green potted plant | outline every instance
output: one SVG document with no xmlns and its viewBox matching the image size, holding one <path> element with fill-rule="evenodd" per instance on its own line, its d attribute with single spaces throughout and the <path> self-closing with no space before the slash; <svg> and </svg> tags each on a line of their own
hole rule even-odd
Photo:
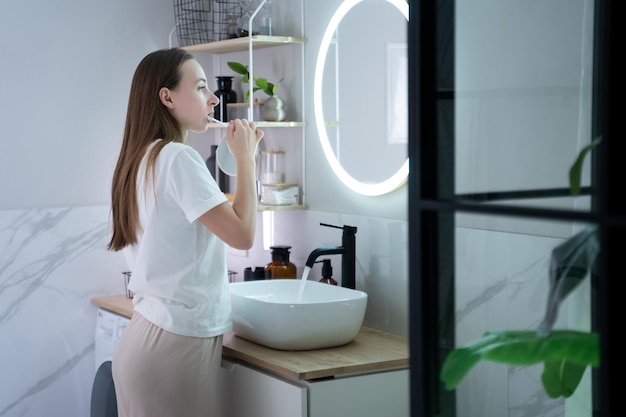
<svg viewBox="0 0 626 417">
<path fill-rule="evenodd" d="M 440 373 L 440 378 L 447 390 L 455 389 L 465 376 L 479 361 L 484 360 L 513 365 L 527 366 L 544 362 L 544 369 L 541 378 L 544 389 L 550 398 L 569 397 L 574 393 L 580 382 L 587 366 L 597 367 L 600 363 L 599 346 L 599 337 L 597 333 L 568 330 L 553 330 L 560 302 L 592 272 L 596 257 L 600 249 L 597 226 L 591 225 L 552 249 L 549 275 L 550 286 L 546 311 L 544 319 L 535 331 L 487 331 L 479 340 L 464 347 L 455 349 L 447 356 Z M 586 155 L 602 141 L 600 137 L 581 150 L 569 173 L 570 189 L 573 195 L 578 195 L 580 191 L 581 170 Z"/>
<path fill-rule="evenodd" d="M 283 121 L 286 117 L 285 104 L 283 99 L 276 94 L 277 86 L 284 79 L 282 78 L 275 83 L 269 82 L 266 78 L 258 77 L 253 77 L 254 84 L 251 91 L 247 90 L 244 95 L 245 99 L 249 99 L 250 95 L 259 90 L 263 91 L 268 97 L 263 103 L 261 113 L 262 118 L 267 121 Z M 248 66 L 234 61 L 227 62 L 228 67 L 236 73 L 242 75 L 241 83 L 250 83 L 250 76 Z"/>
</svg>

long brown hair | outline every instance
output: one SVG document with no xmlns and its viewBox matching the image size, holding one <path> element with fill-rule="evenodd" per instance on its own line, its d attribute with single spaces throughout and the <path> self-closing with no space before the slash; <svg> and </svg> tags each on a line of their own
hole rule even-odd
<svg viewBox="0 0 626 417">
<path fill-rule="evenodd" d="M 109 250 L 118 251 L 129 245 L 137 243 L 140 230 L 137 193 L 137 181 L 138 171 L 143 157 L 149 145 L 159 139 L 151 151 L 147 161 L 146 177 L 150 171 L 154 175 L 155 163 L 160 150 L 169 142 L 185 142 L 185 136 L 178 122 L 160 101 L 159 92 L 161 88 L 176 89 L 182 77 L 181 67 L 186 60 L 193 59 L 192 55 L 180 48 L 171 48 L 153 52 L 144 57 L 136 69 L 132 81 L 122 144 L 112 181 L 112 211 L 113 232 L 111 240 L 108 245 Z"/>
</svg>

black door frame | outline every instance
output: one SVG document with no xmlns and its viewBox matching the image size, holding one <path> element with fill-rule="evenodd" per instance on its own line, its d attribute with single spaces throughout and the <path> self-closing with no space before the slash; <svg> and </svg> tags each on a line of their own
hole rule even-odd
<svg viewBox="0 0 626 417">
<path fill-rule="evenodd" d="M 623 274 L 622 258 L 626 255 L 626 204 L 622 195 L 626 189 L 626 170 L 622 167 L 626 156 L 624 128 L 617 125 L 623 116 L 617 112 L 622 80 L 626 75 L 618 49 L 626 24 L 614 0 L 595 0 L 593 132 L 595 136 L 602 134 L 603 142 L 594 153 L 591 188 L 585 191 L 593 195 L 593 210 L 585 213 L 482 204 L 454 197 L 453 115 L 450 104 L 454 98 L 454 0 L 421 1 L 409 0 L 409 28 L 408 32 L 409 58 L 409 155 L 411 170 L 408 181 L 409 195 L 409 316 L 411 417 L 439 417 L 455 415 L 455 394 L 444 390 L 438 378 L 440 367 L 446 352 L 454 346 L 454 328 L 450 324 L 454 309 L 453 291 L 454 287 L 453 217 L 455 212 L 469 212 L 561 220 L 577 220 L 596 223 L 600 226 L 601 252 L 597 261 L 597 276 L 609 279 L 596 279 L 593 288 L 592 320 L 601 340 L 601 366 L 594 370 L 594 417 L 608 417 L 619 415 L 621 407 L 618 403 L 617 370 L 623 369 L 623 357 L 618 350 L 617 339 L 624 326 L 622 319 L 624 298 L 617 285 Z"/>
</svg>

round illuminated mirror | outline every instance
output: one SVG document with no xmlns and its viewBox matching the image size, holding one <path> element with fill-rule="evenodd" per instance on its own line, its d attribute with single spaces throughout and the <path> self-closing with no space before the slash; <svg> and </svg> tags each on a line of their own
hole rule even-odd
<svg viewBox="0 0 626 417">
<path fill-rule="evenodd" d="M 408 5 L 405 0 L 345 0 L 331 18 L 323 37 L 317 59 L 314 83 L 314 107 L 317 130 L 324 153 L 336 175 L 351 189 L 361 194 L 373 196 L 385 194 L 398 188 L 406 182 L 409 170 L 408 153 L 408 119 L 407 94 L 408 88 L 407 33 Z"/>
</svg>

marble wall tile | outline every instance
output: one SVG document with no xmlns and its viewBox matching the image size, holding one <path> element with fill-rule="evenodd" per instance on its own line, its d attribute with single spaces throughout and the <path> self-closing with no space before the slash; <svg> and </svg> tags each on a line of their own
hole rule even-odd
<svg viewBox="0 0 626 417">
<path fill-rule="evenodd" d="M 124 293 L 124 285 L 121 273 L 126 267 L 123 255 L 106 251 L 109 233 L 108 207 L 75 207 L 23 210 L 0 211 L 0 367 L 3 371 L 0 381 L 0 416 L 57 416 L 80 417 L 88 416 L 92 383 L 95 371 L 94 360 L 94 340 L 96 309 L 91 302 L 91 298 Z"/>
</svg>

